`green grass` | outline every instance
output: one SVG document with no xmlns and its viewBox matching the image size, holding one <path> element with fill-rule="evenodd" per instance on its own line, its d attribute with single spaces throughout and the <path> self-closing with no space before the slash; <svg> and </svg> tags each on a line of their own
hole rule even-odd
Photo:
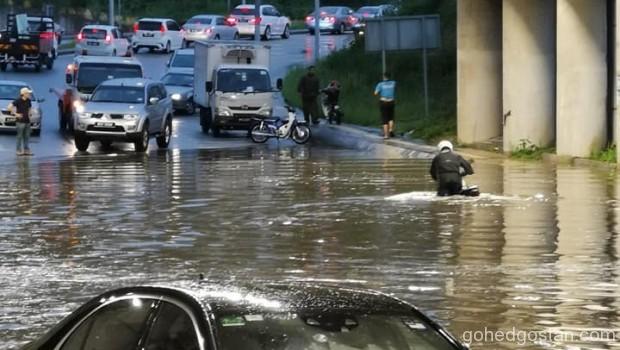
<svg viewBox="0 0 620 350">
<path fill-rule="evenodd" d="M 57 48 L 60 50 L 74 49 L 75 47 L 75 41 L 63 41 L 59 47 Z"/>
<path fill-rule="evenodd" d="M 615 163 L 617 160 L 617 149 L 615 145 L 612 145 L 602 150 L 592 154 L 590 158 L 594 160 L 611 163 Z"/>
<path fill-rule="evenodd" d="M 388 52 L 387 61 L 388 68 L 397 82 L 396 131 L 400 133 L 408 133 L 413 137 L 433 141 L 439 138 L 456 134 L 456 62 L 454 53 L 447 50 L 429 51 L 428 59 L 429 77 L 429 117 L 424 116 L 424 100 L 422 58 L 421 52 Z M 367 126 L 379 127 L 381 123 L 379 114 L 378 99 L 373 94 L 375 86 L 381 79 L 381 58 L 379 53 L 366 53 L 362 42 L 357 42 L 350 48 L 336 52 L 317 64 L 317 73 L 324 87 L 332 79 L 338 80 L 342 87 L 341 104 L 345 114 L 343 122 Z M 300 67 L 290 71 L 285 80 L 284 96 L 298 106 L 300 102 L 296 89 L 298 80 L 306 71 Z"/>
<path fill-rule="evenodd" d="M 291 25 L 290 29 L 294 30 L 301 29 L 306 29 L 305 22 L 304 20 L 291 20 Z"/>
<path fill-rule="evenodd" d="M 522 160 L 541 160 L 545 153 L 555 153 L 553 148 L 540 147 L 534 144 L 528 140 L 522 139 L 518 147 L 510 153 L 511 158 Z"/>
</svg>

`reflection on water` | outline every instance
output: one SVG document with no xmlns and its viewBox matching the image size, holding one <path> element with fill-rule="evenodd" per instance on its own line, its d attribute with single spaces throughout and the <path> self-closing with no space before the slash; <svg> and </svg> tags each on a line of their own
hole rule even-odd
<svg viewBox="0 0 620 350">
<path fill-rule="evenodd" d="M 428 161 L 360 159 L 345 151 L 326 151 L 303 147 L 286 148 L 252 148 L 230 151 L 168 151 L 142 155 L 94 156 L 39 162 L 20 161 L 0 169 L 0 273 L 3 290 L 0 300 L 0 337 L 4 348 L 23 343 L 39 334 L 89 297 L 108 288 L 134 283 L 193 278 L 203 271 L 210 279 L 325 280 L 379 289 L 410 300 L 442 322 L 459 338 L 472 331 L 525 331 L 573 334 L 587 327 L 618 328 L 618 205 L 619 178 L 603 170 L 507 161 L 502 164 L 476 164 L 477 173 L 473 180 L 487 193 L 479 198 L 437 199 L 430 194 L 435 188 L 427 173 Z M 577 337 L 573 339 L 534 339 L 525 345 L 512 341 L 477 341 L 474 349 L 564 349 L 571 346 L 587 349 L 609 348 L 617 343 Z"/>
</svg>

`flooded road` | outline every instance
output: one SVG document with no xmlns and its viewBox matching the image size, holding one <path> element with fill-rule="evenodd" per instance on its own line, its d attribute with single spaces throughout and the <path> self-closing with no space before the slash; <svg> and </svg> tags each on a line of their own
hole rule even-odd
<svg viewBox="0 0 620 350">
<path fill-rule="evenodd" d="M 610 349 L 620 344 L 612 339 L 603 340 L 580 333 L 586 328 L 620 329 L 620 281 L 618 225 L 620 178 L 607 170 L 515 162 L 474 164 L 477 174 L 469 181 L 480 185 L 484 194 L 476 199 L 436 199 L 432 194 L 434 185 L 427 173 L 428 161 L 393 159 L 365 159 L 353 151 L 291 146 L 279 148 L 275 145 L 229 150 L 174 150 L 138 155 L 132 153 L 52 158 L 33 162 L 19 160 L 0 167 L 0 332 L 1 348 L 12 348 L 33 339 L 87 299 L 109 288 L 130 284 L 195 278 L 202 272 L 210 279 L 265 280 L 321 280 L 384 291 L 406 299 L 446 325 L 459 339 L 472 338 L 473 349 Z M 527 332 L 529 339 L 488 339 L 511 330 Z M 476 331 L 488 331 L 486 339 L 473 339 Z"/>
</svg>

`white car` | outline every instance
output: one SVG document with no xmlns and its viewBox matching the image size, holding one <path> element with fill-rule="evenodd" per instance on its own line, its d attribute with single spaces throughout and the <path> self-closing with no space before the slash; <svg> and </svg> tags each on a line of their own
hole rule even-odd
<svg viewBox="0 0 620 350">
<path fill-rule="evenodd" d="M 151 50 L 162 50 L 167 53 L 182 47 L 183 39 L 180 26 L 173 19 L 159 18 L 143 18 L 134 24 L 134 35 L 131 43 L 133 52 L 137 53 L 140 48 L 148 48 Z"/>
<path fill-rule="evenodd" d="M 0 80 L 0 130 L 16 130 L 16 120 L 15 116 L 10 114 L 8 110 L 8 105 L 20 96 L 20 90 L 25 87 L 32 90 L 31 86 L 24 82 L 18 81 L 14 81 Z M 45 101 L 42 99 L 37 99 L 35 93 L 33 92 L 31 101 L 32 105 L 32 115 L 30 118 L 31 129 L 33 135 L 38 136 L 41 130 L 42 112 L 40 102 Z"/>
<path fill-rule="evenodd" d="M 239 37 L 239 33 L 234 20 L 227 20 L 224 16 L 216 15 L 198 15 L 191 18 L 182 26 L 183 42 L 183 47 L 187 47 L 192 42 L 198 40 L 237 40 Z"/>
<path fill-rule="evenodd" d="M 83 27 L 77 36 L 75 50 L 75 55 L 120 56 L 130 57 L 131 53 L 129 43 L 127 39 L 122 37 L 120 32 L 117 27 L 105 25 L 88 25 Z"/>
<path fill-rule="evenodd" d="M 274 6 L 270 5 L 261 5 L 260 10 L 260 15 L 259 19 L 260 23 L 260 32 L 263 40 L 268 40 L 273 36 L 280 36 L 285 39 L 289 38 L 291 22 L 289 18 L 280 14 Z M 255 32 L 255 5 L 239 5 L 231 12 L 231 17 L 235 18 L 240 37 L 241 36 L 254 36 Z"/>
</svg>

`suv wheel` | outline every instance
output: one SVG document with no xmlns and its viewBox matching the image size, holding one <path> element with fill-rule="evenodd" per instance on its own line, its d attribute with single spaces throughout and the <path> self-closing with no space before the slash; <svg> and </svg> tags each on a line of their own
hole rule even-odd
<svg viewBox="0 0 620 350">
<path fill-rule="evenodd" d="M 139 47 L 132 47 L 132 50 L 134 54 L 137 54 L 139 50 Z"/>
<path fill-rule="evenodd" d="M 165 124 L 164 129 L 162 132 L 156 139 L 157 144 L 159 148 L 167 148 L 170 142 L 172 131 L 171 116 L 169 116 Z"/>
<path fill-rule="evenodd" d="M 83 152 L 87 150 L 90 142 L 88 138 L 82 135 L 76 133 L 74 137 L 74 141 L 75 145 L 78 150 Z"/>
<path fill-rule="evenodd" d="M 271 34 L 271 30 L 269 26 L 267 26 L 263 35 L 262 40 L 267 41 L 270 39 Z"/>
<path fill-rule="evenodd" d="M 167 54 L 169 54 L 171 51 L 171 45 L 169 41 L 166 44 L 164 52 Z"/>
<path fill-rule="evenodd" d="M 149 142 L 149 136 L 148 127 L 149 127 L 147 123 L 145 123 L 142 131 L 139 136 L 134 142 L 135 151 L 138 152 L 146 152 L 148 148 Z"/>
<path fill-rule="evenodd" d="M 288 23 L 285 27 L 284 31 L 282 35 L 283 40 L 284 39 L 288 39 L 290 36 L 290 29 Z"/>
</svg>

